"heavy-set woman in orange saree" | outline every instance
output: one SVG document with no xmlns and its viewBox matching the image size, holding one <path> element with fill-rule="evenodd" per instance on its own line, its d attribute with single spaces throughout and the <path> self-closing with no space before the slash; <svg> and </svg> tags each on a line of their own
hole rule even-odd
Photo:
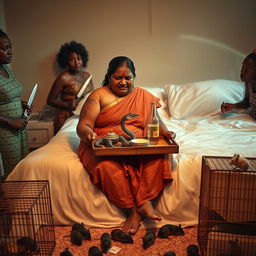
<svg viewBox="0 0 256 256">
<path fill-rule="evenodd" d="M 123 208 L 131 208 L 135 206 L 140 206 L 146 202 L 156 197 L 162 190 L 165 183 L 171 180 L 171 170 L 168 162 L 165 158 L 165 155 L 133 156 L 107 157 L 96 157 L 90 148 L 82 141 L 79 148 L 79 154 L 84 166 L 89 173 L 94 184 L 98 184 L 107 197 L 117 205 Z M 98 136 L 103 136 L 112 129 L 115 132 L 120 135 L 126 135 L 122 130 L 120 124 L 121 118 L 128 113 L 135 113 L 140 116 L 126 121 L 126 127 L 138 137 L 145 136 L 147 122 L 150 115 L 151 105 L 151 101 L 160 101 L 158 99 L 145 90 L 140 88 L 135 88 L 129 95 L 125 96 L 123 100 L 115 105 L 102 111 L 99 115 L 96 121 L 94 130 Z"/>
<path fill-rule="evenodd" d="M 83 164 L 90 175 L 92 182 L 98 186 L 110 200 L 120 207 L 130 209 L 131 213 L 127 220 L 122 227 L 122 229 L 132 234 L 137 231 L 142 215 L 155 220 L 161 220 L 160 216 L 156 215 L 150 201 L 158 196 L 163 189 L 165 184 L 169 183 L 172 179 L 170 162 L 167 160 L 165 155 L 132 156 L 123 156 L 109 157 L 95 156 L 90 146 L 91 138 L 96 136 L 103 136 L 112 129 L 116 134 L 126 136 L 120 125 L 121 119 L 125 114 L 132 113 L 138 114 L 137 117 L 126 121 L 126 127 L 138 137 L 146 136 L 147 130 L 147 125 L 151 112 L 151 104 L 153 101 L 157 102 L 157 107 L 160 107 L 159 99 L 142 88 L 134 88 L 133 83 L 135 75 L 135 70 L 133 66 L 129 67 L 130 61 L 127 57 L 116 57 L 109 65 L 109 69 L 107 75 L 108 85 L 95 90 L 89 97 L 82 110 L 77 130 L 81 140 L 79 148 L 79 155 Z M 161 121 L 160 128 L 160 133 L 165 136 L 172 137 L 173 133 L 167 130 Z M 115 68 L 111 67 L 115 64 Z"/>
</svg>

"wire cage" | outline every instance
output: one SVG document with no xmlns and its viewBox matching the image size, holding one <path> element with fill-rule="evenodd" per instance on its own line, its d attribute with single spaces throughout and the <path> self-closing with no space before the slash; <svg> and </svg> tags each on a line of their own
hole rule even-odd
<svg viewBox="0 0 256 256">
<path fill-rule="evenodd" d="M 0 184 L 0 256 L 29 255 L 33 255 L 48 256 L 52 254 L 56 244 L 55 239 L 50 193 L 48 181 L 2 181 Z"/>
<path fill-rule="evenodd" d="M 198 227 L 198 242 L 202 256 L 256 256 L 256 158 L 248 158 L 250 165 L 249 169 L 245 171 L 240 169 L 235 169 L 230 163 L 230 157 L 213 157 L 203 156 L 202 161 L 201 189 L 200 194 L 199 218 Z"/>
</svg>

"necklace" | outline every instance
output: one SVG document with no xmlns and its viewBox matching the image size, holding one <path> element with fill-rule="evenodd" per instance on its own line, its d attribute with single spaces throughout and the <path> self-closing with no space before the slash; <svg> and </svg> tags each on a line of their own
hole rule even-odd
<svg viewBox="0 0 256 256">
<path fill-rule="evenodd" d="M 118 98 L 114 95 L 116 102 L 117 103 L 119 103 L 121 101 L 120 98 Z"/>
<path fill-rule="evenodd" d="M 108 87 L 111 92 L 112 92 L 115 99 L 116 103 L 119 103 L 120 102 L 119 98 L 116 97 L 116 95 L 111 88 L 110 84 Z"/>
</svg>

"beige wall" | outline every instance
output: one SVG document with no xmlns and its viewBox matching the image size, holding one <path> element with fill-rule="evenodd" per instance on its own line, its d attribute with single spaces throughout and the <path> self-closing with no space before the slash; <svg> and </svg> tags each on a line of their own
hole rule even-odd
<svg viewBox="0 0 256 256">
<path fill-rule="evenodd" d="M 88 71 L 94 75 L 94 85 L 99 86 L 105 74 L 109 60 L 118 55 L 126 55 L 134 60 L 137 70 L 137 78 L 136 85 L 141 86 L 163 86 L 167 83 L 181 83 L 218 78 L 238 80 L 241 63 L 244 56 L 256 47 L 255 18 L 256 0 L 128 0 L 8 0 L 4 0 L 6 28 L 13 44 L 14 56 L 12 66 L 18 78 L 25 85 L 24 98 L 28 97 L 34 83 L 39 82 L 39 93 L 36 98 L 35 107 L 38 111 L 44 107 L 51 85 L 59 71 L 55 62 L 55 57 L 61 44 L 71 40 L 76 40 L 83 43 L 88 49 L 90 56 Z"/>
<path fill-rule="evenodd" d="M 0 27 L 3 31 L 4 30 L 6 29 L 5 24 L 5 19 L 4 4 L 4 0 L 0 0 Z"/>
</svg>

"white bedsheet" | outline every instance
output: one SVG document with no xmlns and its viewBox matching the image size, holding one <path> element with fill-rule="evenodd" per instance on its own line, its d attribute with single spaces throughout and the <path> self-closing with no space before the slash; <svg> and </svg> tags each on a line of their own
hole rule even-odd
<svg viewBox="0 0 256 256">
<path fill-rule="evenodd" d="M 225 120 L 220 113 L 201 119 L 180 120 L 170 119 L 163 109 L 161 115 L 169 129 L 177 133 L 177 141 L 180 147 L 180 153 L 174 155 L 174 161 L 173 180 L 172 184 L 166 186 L 163 193 L 157 202 L 156 209 L 159 214 L 163 217 L 163 221 L 155 223 L 154 221 L 143 223 L 148 227 L 158 227 L 166 223 L 181 224 L 184 226 L 197 225 L 200 185 L 201 165 L 202 155 L 231 156 L 235 153 L 239 153 L 246 157 L 256 157 L 256 123 L 247 113 L 229 114 Z M 51 192 L 53 214 L 55 224 L 72 224 L 75 222 L 82 222 L 89 226 L 106 227 L 112 227 L 120 225 L 125 218 L 121 210 L 107 200 L 103 193 L 92 184 L 86 171 L 83 167 L 76 153 L 79 143 L 79 139 L 75 131 L 78 120 L 78 116 L 73 116 L 66 123 L 61 130 L 47 145 L 32 152 L 22 161 L 18 164 L 7 180 L 49 180 Z"/>
</svg>

